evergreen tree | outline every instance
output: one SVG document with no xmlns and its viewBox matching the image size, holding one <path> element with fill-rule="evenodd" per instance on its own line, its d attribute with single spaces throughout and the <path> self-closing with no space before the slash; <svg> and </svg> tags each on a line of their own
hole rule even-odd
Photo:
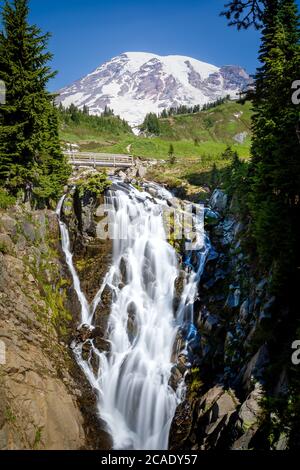
<svg viewBox="0 0 300 470">
<path fill-rule="evenodd" d="M 297 252 L 297 227 L 293 223 L 299 210 L 300 174 L 299 142 L 295 131 L 299 116 L 298 108 L 291 102 L 291 85 L 296 78 L 300 67 L 300 45 L 299 18 L 294 0 L 273 0 L 268 2 L 264 14 L 264 24 L 262 44 L 260 52 L 260 60 L 263 66 L 257 71 L 256 82 L 256 92 L 254 100 L 254 113 L 253 126 L 254 134 L 252 148 L 252 191 L 251 206 L 254 222 L 254 230 L 261 259 L 267 264 L 276 258 L 279 269 L 288 274 L 294 262 L 288 255 Z"/>
<path fill-rule="evenodd" d="M 219 177 L 218 172 L 218 170 L 216 164 L 214 163 L 211 171 L 210 180 L 210 185 L 212 189 L 215 189 L 217 186 Z"/>
<path fill-rule="evenodd" d="M 29 13 L 28 0 L 6 0 L 2 10 L 2 30 L 0 34 L 0 78 L 6 85 L 7 92 L 5 105 L 1 106 L 0 129 L 0 177 L 5 185 L 14 193 L 28 185 L 32 186 L 37 195 L 47 193 L 46 198 L 56 198 L 69 170 L 59 146 L 57 112 L 54 106 L 54 96 L 47 92 L 46 87 L 48 81 L 56 74 L 49 68 L 48 63 L 52 56 L 46 49 L 50 34 L 43 34 L 37 26 L 28 24 L 28 17 Z"/>
<path fill-rule="evenodd" d="M 145 131 L 151 134 L 158 135 L 160 134 L 160 128 L 158 116 L 154 113 L 151 113 L 147 114 L 141 127 L 141 131 Z"/>
<path fill-rule="evenodd" d="M 256 29 L 260 29 L 263 21 L 263 13 L 265 4 L 267 0 L 232 0 L 225 5 L 226 10 L 221 13 L 221 15 L 226 17 L 229 21 L 230 26 L 234 25 L 239 29 L 246 29 L 253 25 Z"/>
<path fill-rule="evenodd" d="M 240 27 L 246 27 L 258 21 L 263 24 L 262 41 L 260 52 L 261 66 L 257 73 L 253 104 L 254 110 L 252 156 L 249 171 L 244 170 L 245 164 L 241 164 L 239 170 L 234 174 L 240 174 L 245 182 L 236 193 L 240 205 L 241 193 L 246 194 L 248 210 L 250 208 L 254 236 L 261 266 L 267 272 L 272 273 L 272 287 L 276 300 L 272 314 L 272 322 L 268 326 L 267 340 L 271 355 L 272 368 L 266 376 L 266 393 L 264 428 L 276 443 L 284 430 L 287 434 L 289 449 L 299 449 L 300 433 L 299 411 L 300 407 L 299 387 L 300 381 L 299 367 L 293 367 L 290 358 L 290 352 L 297 328 L 300 333 L 299 322 L 300 246 L 300 144 L 296 131 L 299 121 L 299 111 L 296 105 L 292 103 L 292 83 L 299 79 L 300 61 L 300 34 L 298 10 L 295 0 L 252 0 L 243 3 L 236 0 L 232 0 L 228 5 L 227 17 Z M 289 386 L 287 394 L 282 396 L 273 396 L 274 388 L 279 378 L 277 372 L 284 368 L 287 373 Z M 236 184 L 238 180 L 231 175 L 230 182 Z M 254 9 L 247 12 L 249 6 Z"/>
<path fill-rule="evenodd" d="M 170 164 L 172 164 L 172 165 L 176 163 L 176 159 L 174 151 L 174 147 L 172 143 L 171 143 L 169 147 L 169 151 L 168 153 Z"/>
</svg>

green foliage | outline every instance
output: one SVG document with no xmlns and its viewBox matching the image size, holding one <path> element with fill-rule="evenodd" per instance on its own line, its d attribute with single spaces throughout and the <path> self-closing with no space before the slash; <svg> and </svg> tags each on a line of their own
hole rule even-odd
<svg viewBox="0 0 300 470">
<path fill-rule="evenodd" d="M 253 125 L 254 135 L 252 147 L 251 186 L 252 191 L 250 201 L 251 212 L 254 220 L 253 228 L 261 260 L 267 266 L 274 261 L 283 278 L 289 277 L 293 271 L 296 276 L 296 266 L 299 266 L 299 242 L 300 234 L 297 219 L 299 215 L 300 183 L 300 145 L 295 131 L 299 118 L 299 112 L 296 106 L 291 102 L 291 84 L 297 79 L 300 68 L 300 31 L 296 3 L 292 0 L 279 1 L 274 11 L 275 1 L 267 5 L 264 17 L 264 24 L 262 45 L 260 51 L 260 60 L 262 64 L 256 76 L 256 93 L 254 101 L 254 112 Z"/>
<path fill-rule="evenodd" d="M 77 185 L 77 189 L 78 191 L 79 197 L 83 197 L 86 192 L 89 192 L 96 196 L 103 194 L 106 189 L 110 187 L 111 183 L 112 182 L 108 180 L 106 173 L 98 173 L 88 178 L 85 180 L 79 181 Z"/>
<path fill-rule="evenodd" d="M 71 104 L 68 108 L 64 108 L 61 104 L 58 109 L 60 120 L 61 136 L 67 139 L 69 133 L 73 133 L 81 137 L 87 134 L 95 135 L 95 137 L 103 135 L 108 135 L 113 137 L 126 135 L 128 134 L 132 134 L 132 130 L 126 121 L 118 117 L 113 115 L 113 111 L 106 107 L 101 116 L 89 115 L 88 107 L 84 107 L 83 110 L 78 109 L 75 105 Z"/>
<path fill-rule="evenodd" d="M 47 83 L 55 74 L 48 65 L 52 56 L 46 49 L 50 34 L 42 34 L 39 28 L 28 24 L 29 11 L 28 0 L 18 0 L 12 1 L 6 0 L 2 10 L 2 31 L 0 35 L 0 78 L 6 85 L 6 103 L 1 106 L 0 125 L 0 178 L 5 186 L 15 196 L 19 190 L 29 185 L 34 187 L 43 203 L 48 202 L 48 197 L 57 198 L 61 190 L 56 183 L 65 181 L 68 170 L 66 162 L 60 149 L 57 114 L 53 104 L 54 97 L 46 89 Z M 53 188 L 49 189 L 54 181 Z"/>
<path fill-rule="evenodd" d="M 7 252 L 9 251 L 6 243 L 2 241 L 0 241 L 0 253 L 5 254 L 9 253 Z"/>
<path fill-rule="evenodd" d="M 176 163 L 176 158 L 174 152 L 174 147 L 172 143 L 170 145 L 168 154 L 169 158 L 169 162 L 172 166 L 173 165 Z"/>
<path fill-rule="evenodd" d="M 265 9 L 258 19 L 263 22 L 262 41 L 260 52 L 261 67 L 257 71 L 255 92 L 253 102 L 253 129 L 252 160 L 244 174 L 247 183 L 239 191 L 240 196 L 245 189 L 247 205 L 250 211 L 251 228 L 255 239 L 260 265 L 260 271 L 270 272 L 272 266 L 271 287 L 276 299 L 272 320 L 266 329 L 261 326 L 253 340 L 259 346 L 266 342 L 271 352 L 271 363 L 265 377 L 267 392 L 263 405 L 265 413 L 264 425 L 267 430 L 271 447 L 277 444 L 280 437 L 287 437 L 289 449 L 298 449 L 300 436 L 300 398 L 299 394 L 300 382 L 299 366 L 295 368 L 291 363 L 291 345 L 299 331 L 299 296 L 298 292 L 300 280 L 299 276 L 300 254 L 299 246 L 300 234 L 300 204 L 300 145 L 296 132 L 299 121 L 299 109 L 291 101 L 291 86 L 294 81 L 299 79 L 300 61 L 300 29 L 298 9 L 295 0 L 268 0 L 264 2 L 253 0 L 246 5 L 264 5 Z M 228 5 L 227 17 L 236 20 L 239 27 L 243 27 L 243 17 L 245 6 L 238 5 L 239 1 L 231 1 Z M 280 394 L 272 395 L 283 370 L 287 373 L 288 392 Z M 256 10 L 252 10 L 246 27 L 255 21 Z M 229 175 L 233 185 L 238 185 L 237 179 Z M 235 170 L 239 173 L 244 170 L 241 166 Z"/>
<path fill-rule="evenodd" d="M 240 0 L 232 0 L 225 4 L 225 10 L 220 14 L 226 17 L 229 22 L 229 26 L 237 26 L 238 29 L 247 29 L 251 26 L 253 26 L 257 29 L 261 29 L 263 18 L 263 13 L 266 0 L 250 0 L 243 2 Z"/>
<path fill-rule="evenodd" d="M 213 102 L 209 103 L 206 104 L 201 107 L 200 105 L 195 105 L 190 107 L 185 105 L 181 105 L 177 107 L 172 107 L 168 109 L 164 109 L 160 115 L 159 117 L 163 119 L 165 119 L 171 116 L 182 115 L 190 114 L 194 114 L 198 113 L 202 110 L 206 110 L 211 109 L 220 105 L 230 100 L 230 96 L 229 95 L 224 98 L 220 98 Z"/>
<path fill-rule="evenodd" d="M 154 113 L 150 113 L 148 114 L 147 114 L 141 127 L 141 130 L 149 133 L 150 134 L 159 135 L 160 133 L 160 126 L 158 116 Z"/>
<path fill-rule="evenodd" d="M 218 186 L 219 182 L 219 174 L 216 163 L 214 163 L 211 171 L 210 180 L 210 186 L 212 190 L 216 188 Z"/>
<path fill-rule="evenodd" d="M 205 142 L 219 142 L 228 145 L 232 145 L 236 143 L 235 138 L 237 134 L 247 133 L 247 137 L 244 144 L 239 144 L 240 148 L 246 146 L 250 147 L 252 106 L 249 101 L 245 102 L 244 105 L 233 101 L 226 101 L 213 106 L 208 106 L 200 112 L 182 115 L 175 115 L 171 118 L 163 119 L 159 119 L 160 129 L 160 138 L 177 141 L 182 140 L 192 140 L 198 146 Z"/>
<path fill-rule="evenodd" d="M 0 189 L 0 209 L 6 209 L 12 206 L 16 203 L 16 198 L 10 195 L 6 190 Z"/>
<path fill-rule="evenodd" d="M 199 397 L 200 390 L 203 386 L 203 383 L 200 377 L 200 369 L 197 367 L 195 367 L 191 369 L 191 383 L 190 388 L 191 398 L 196 398 L 198 395 Z"/>
<path fill-rule="evenodd" d="M 38 448 L 40 444 L 42 439 L 42 435 L 43 427 L 38 427 L 36 430 L 35 437 L 33 445 L 33 449 L 37 449 Z"/>
<path fill-rule="evenodd" d="M 5 420 L 9 423 L 14 424 L 16 421 L 16 416 L 11 408 L 9 408 L 9 407 L 5 409 Z"/>
</svg>

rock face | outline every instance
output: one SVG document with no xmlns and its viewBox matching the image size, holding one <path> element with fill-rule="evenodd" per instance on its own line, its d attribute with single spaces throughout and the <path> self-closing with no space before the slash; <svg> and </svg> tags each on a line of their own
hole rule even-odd
<svg viewBox="0 0 300 470">
<path fill-rule="evenodd" d="M 236 98 L 237 92 L 245 88 L 252 80 L 243 68 L 236 66 L 217 67 L 189 57 L 179 56 L 168 56 L 164 57 L 149 53 L 133 52 L 127 52 L 110 60 L 82 79 L 59 91 L 60 95 L 58 99 L 64 106 L 68 106 L 72 103 L 79 107 L 88 106 L 91 114 L 101 114 L 107 105 L 114 110 L 115 114 L 120 116 L 134 126 L 141 124 L 146 114 L 150 112 L 161 113 L 163 109 L 167 109 L 174 106 L 185 105 L 189 106 L 202 105 L 228 95 Z"/>
<path fill-rule="evenodd" d="M 185 402 L 178 408 L 173 424 L 170 439 L 170 447 L 174 450 L 270 449 L 287 448 L 288 440 L 285 434 L 270 436 L 266 422 L 266 411 L 261 403 L 270 395 L 285 401 L 288 397 L 289 385 L 286 371 L 278 366 L 278 374 L 272 379 L 274 386 L 265 380 L 272 363 L 270 347 L 268 343 L 270 324 L 274 319 L 274 307 L 276 301 L 270 288 L 270 277 L 262 277 L 257 268 L 252 262 L 242 243 L 248 228 L 240 220 L 238 205 L 237 201 L 230 201 L 225 192 L 217 188 L 211 196 L 205 215 L 205 226 L 213 246 L 208 258 L 199 289 L 199 300 L 195 308 L 195 318 L 198 331 L 199 341 L 195 348 L 191 375 L 187 377 L 187 393 Z M 192 377 L 196 370 L 197 379 Z M 275 418 L 269 415 L 270 421 Z"/>
<path fill-rule="evenodd" d="M 27 212 L 17 208 L 0 215 L 0 345 L 3 353 L 0 368 L 0 449 L 76 449 L 87 448 L 87 442 L 83 418 L 78 401 L 82 393 L 70 372 L 73 361 L 67 343 L 69 325 L 72 318 L 65 306 L 65 300 L 70 283 L 64 276 L 59 254 L 59 235 L 56 215 L 49 211 Z"/>
</svg>

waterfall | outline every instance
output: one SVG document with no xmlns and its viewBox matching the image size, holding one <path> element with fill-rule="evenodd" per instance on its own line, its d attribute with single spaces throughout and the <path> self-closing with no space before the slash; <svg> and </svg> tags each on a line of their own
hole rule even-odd
<svg viewBox="0 0 300 470">
<path fill-rule="evenodd" d="M 90 340 L 91 352 L 88 360 L 83 358 L 82 345 L 78 345 L 73 349 L 78 362 L 96 393 L 99 414 L 106 423 L 113 440 L 114 449 L 157 450 L 168 450 L 169 432 L 176 409 L 182 398 L 183 382 L 175 392 L 169 385 L 173 364 L 171 359 L 178 330 L 185 325 L 193 326 L 193 306 L 197 293 L 197 288 L 209 249 L 208 239 L 197 255 L 199 261 L 196 270 L 189 268 L 178 311 L 174 313 L 175 281 L 179 274 L 178 257 L 173 247 L 167 242 L 163 218 L 163 210 L 166 205 L 166 201 L 171 195 L 161 188 L 158 198 L 154 198 L 147 193 L 139 191 L 129 185 L 118 185 L 115 189 L 110 191 L 106 201 L 110 206 L 110 219 L 112 223 L 113 241 L 113 262 L 93 302 L 89 305 L 85 296 L 81 289 L 79 279 L 73 264 L 68 231 L 66 224 L 60 220 L 62 246 L 81 307 L 82 323 L 93 328 L 95 311 L 101 302 L 101 295 L 106 287 L 112 291 L 112 303 L 108 323 L 107 336 L 110 346 L 109 352 L 100 352 Z M 56 210 L 59 217 L 64 199 L 62 198 Z M 95 358 L 98 365 L 95 371 Z"/>
</svg>

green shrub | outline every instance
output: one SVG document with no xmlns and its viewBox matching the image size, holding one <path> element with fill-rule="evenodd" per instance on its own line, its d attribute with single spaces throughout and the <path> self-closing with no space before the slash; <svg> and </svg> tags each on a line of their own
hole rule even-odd
<svg viewBox="0 0 300 470">
<path fill-rule="evenodd" d="M 90 177 L 86 180 L 82 180 L 78 182 L 77 186 L 78 194 L 79 192 L 79 197 L 83 197 L 85 193 L 89 191 L 90 192 L 96 196 L 103 194 L 106 189 L 112 184 L 108 179 L 106 173 L 99 173 Z"/>
<path fill-rule="evenodd" d="M 0 209 L 6 209 L 9 207 L 13 206 L 16 202 L 16 198 L 8 194 L 5 190 L 1 189 L 0 190 Z"/>
</svg>

